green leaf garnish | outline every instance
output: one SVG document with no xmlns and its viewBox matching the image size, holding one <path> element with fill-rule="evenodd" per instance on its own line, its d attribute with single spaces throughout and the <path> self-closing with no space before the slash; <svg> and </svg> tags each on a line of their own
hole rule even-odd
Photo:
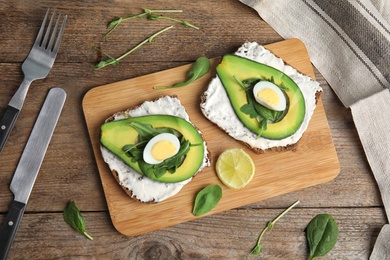
<svg viewBox="0 0 390 260">
<path fill-rule="evenodd" d="M 256 78 L 252 78 L 241 81 L 235 74 L 233 77 L 242 88 L 245 91 L 247 99 L 247 103 L 240 108 L 241 112 L 242 112 L 250 116 L 250 118 L 255 118 L 259 119 L 259 124 L 261 131 L 258 135 L 259 138 L 261 136 L 261 132 L 267 129 L 268 122 L 272 122 L 274 123 L 280 120 L 284 114 L 284 111 L 275 111 L 268 108 L 258 103 L 255 98 L 253 93 L 253 89 L 254 85 L 260 81 L 262 81 L 265 79 Z M 268 81 L 274 83 L 274 79 L 272 76 Z"/>
<path fill-rule="evenodd" d="M 180 20 L 166 16 L 153 14 L 149 14 L 147 17 L 148 20 L 152 20 L 163 19 L 171 21 L 182 24 L 183 25 L 187 27 L 193 28 L 198 30 L 200 29 L 196 26 L 186 21 L 182 20 Z"/>
<path fill-rule="evenodd" d="M 194 146 L 198 144 L 193 145 L 181 135 L 180 142 L 180 147 L 178 152 L 174 155 L 166 159 L 162 162 L 158 164 L 150 164 L 146 163 L 143 159 L 143 151 L 147 143 L 155 136 L 162 133 L 169 133 L 174 134 L 175 130 L 171 128 L 153 128 L 153 126 L 149 124 L 138 123 L 133 121 L 130 125 L 139 133 L 138 142 L 134 144 L 129 144 L 122 147 L 122 151 L 124 151 L 128 157 L 131 157 L 133 162 L 138 162 L 141 170 L 144 175 L 152 179 L 157 179 L 161 177 L 168 172 L 172 174 L 176 172 L 177 168 L 181 165 L 185 157 L 189 151 L 191 146 Z"/>
<path fill-rule="evenodd" d="M 272 230 L 272 229 L 277 221 L 282 217 L 289 211 L 299 203 L 299 201 L 296 201 L 296 202 L 286 209 L 281 213 L 273 220 L 268 222 L 265 228 L 264 228 L 259 236 L 256 246 L 254 247 L 250 253 L 250 254 L 257 255 L 261 253 L 262 247 L 261 239 L 262 239 L 264 235 L 268 230 Z"/>
<path fill-rule="evenodd" d="M 143 45 L 147 43 L 151 43 L 154 39 L 156 37 L 162 33 L 172 28 L 173 28 L 173 26 L 169 26 L 155 33 L 147 38 L 131 49 L 117 58 L 114 58 L 108 55 L 95 46 L 94 49 L 98 51 L 99 51 L 108 57 L 108 59 L 106 60 L 101 61 L 96 65 L 92 67 L 96 70 L 98 70 L 109 65 L 115 65 L 119 64 L 119 61 L 127 56 L 139 48 Z"/>
<path fill-rule="evenodd" d="M 63 212 L 63 217 L 66 223 L 69 225 L 75 230 L 79 232 L 89 239 L 92 240 L 94 239 L 86 232 L 85 223 L 84 219 L 77 207 L 74 201 L 72 201 L 68 203 Z"/>
<path fill-rule="evenodd" d="M 125 21 L 137 18 L 141 18 L 146 16 L 148 20 L 164 19 L 183 24 L 184 26 L 189 27 L 196 29 L 200 29 L 199 28 L 186 21 L 184 21 L 176 19 L 166 16 L 156 15 L 156 13 L 178 13 L 183 11 L 181 10 L 153 10 L 145 8 L 143 8 L 143 12 L 138 14 L 130 14 L 129 16 L 125 17 L 116 17 L 106 25 L 109 30 L 107 33 L 103 34 L 103 38 L 107 38 L 119 25 L 120 24 Z"/>
<path fill-rule="evenodd" d="M 193 215 L 198 216 L 205 214 L 212 210 L 218 203 L 222 197 L 222 189 L 220 185 L 216 184 L 212 185 L 210 185 L 204 188 L 200 191 L 198 193 L 195 199 L 195 201 L 193 209 Z"/>
<path fill-rule="evenodd" d="M 329 252 L 335 245 L 337 241 L 339 232 L 337 224 L 332 216 L 328 214 L 319 214 L 310 221 L 307 227 L 306 232 L 307 239 L 310 251 L 309 260 L 313 259 L 315 257 L 319 256 L 323 256 Z"/>
<path fill-rule="evenodd" d="M 186 81 L 177 83 L 175 85 L 171 86 L 164 86 L 154 87 L 154 89 L 158 90 L 162 89 L 175 88 L 181 87 L 189 84 L 205 75 L 205 74 L 209 72 L 210 68 L 210 62 L 208 58 L 206 57 L 199 57 L 189 71 L 187 77 Z"/>
</svg>

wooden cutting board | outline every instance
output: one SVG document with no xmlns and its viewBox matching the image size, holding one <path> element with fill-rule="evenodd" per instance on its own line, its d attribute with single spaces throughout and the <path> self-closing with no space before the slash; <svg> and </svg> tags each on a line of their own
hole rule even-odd
<svg viewBox="0 0 390 260">
<path fill-rule="evenodd" d="M 268 152 L 264 154 L 255 154 L 240 143 L 234 140 L 203 116 L 199 108 L 200 97 L 205 90 L 211 78 L 215 76 L 215 67 L 219 62 L 220 58 L 213 58 L 212 63 L 212 69 L 207 75 L 187 86 L 181 88 L 165 90 L 152 90 L 153 86 L 170 85 L 184 80 L 191 64 L 135 78 L 93 88 L 85 96 L 83 100 L 83 109 L 112 222 L 117 230 L 126 236 L 134 236 L 187 221 L 197 218 L 191 214 L 195 196 L 199 190 L 210 184 L 220 184 L 223 189 L 223 197 L 217 206 L 209 214 L 220 212 L 255 202 L 329 181 L 336 177 L 340 169 L 339 163 L 322 103 L 320 99 L 313 117 L 307 130 L 298 145 L 296 151 L 282 152 Z M 101 156 L 99 145 L 100 125 L 112 114 L 138 105 L 147 100 L 152 100 L 161 96 L 176 94 L 188 112 L 190 119 L 201 131 L 211 153 L 211 166 L 205 169 L 199 174 L 175 196 L 157 204 L 144 204 L 130 198 L 117 183 Z M 254 160 L 256 168 L 255 176 L 249 185 L 240 190 L 229 189 L 220 182 L 215 172 L 215 163 L 220 153 L 226 149 L 238 147 L 247 151 Z M 296 39 L 292 39 L 264 46 L 302 73 L 310 76 L 314 79 L 314 73 L 305 47 L 302 42 Z"/>
</svg>

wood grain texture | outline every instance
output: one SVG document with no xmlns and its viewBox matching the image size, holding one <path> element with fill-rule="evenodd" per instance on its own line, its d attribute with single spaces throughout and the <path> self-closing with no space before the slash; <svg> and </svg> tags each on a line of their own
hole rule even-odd
<svg viewBox="0 0 390 260">
<path fill-rule="evenodd" d="M 236 209 L 176 225 L 140 236 L 130 237 L 121 236 L 110 224 L 110 220 L 107 214 L 98 212 L 84 213 L 88 232 L 95 240 L 90 241 L 66 225 L 61 214 L 51 213 L 25 215 L 11 252 L 11 259 L 90 259 L 94 258 L 105 259 L 233 259 L 244 259 L 255 245 L 257 238 L 267 222 L 276 217 L 283 209 Z M 277 222 L 272 231 L 266 233 L 262 240 L 263 244 L 263 249 L 260 256 L 250 256 L 249 259 L 307 259 L 308 251 L 305 234 L 305 229 L 310 220 L 317 215 L 325 212 L 333 215 L 339 226 L 340 234 L 337 244 L 329 254 L 321 259 L 368 259 L 375 240 L 385 220 L 385 216 L 380 209 L 369 208 L 331 209 L 325 209 L 295 208 Z M 352 215 L 356 221 L 350 221 Z"/>
<path fill-rule="evenodd" d="M 172 85 L 176 82 L 184 81 L 191 64 L 168 70 L 136 78 L 97 87 L 89 91 L 83 100 L 83 108 L 95 155 L 112 221 L 117 230 L 123 234 L 130 236 L 138 235 L 197 218 L 192 213 L 193 202 L 197 192 L 206 186 L 212 184 L 219 184 L 223 186 L 223 196 L 217 207 L 208 214 L 220 212 L 329 181 L 338 175 L 340 168 L 321 100 L 319 100 L 317 108 L 308 128 L 298 145 L 296 151 L 282 152 L 269 152 L 259 155 L 249 150 L 242 144 L 237 142 L 206 119 L 201 112 L 199 107 L 201 94 L 206 90 L 211 78 L 215 76 L 214 69 L 221 59 L 217 58 L 212 60 L 212 69 L 206 76 L 185 87 L 161 91 L 152 90 L 153 86 L 166 86 Z M 115 181 L 108 167 L 102 159 L 100 149 L 100 126 L 110 115 L 139 105 L 141 100 L 153 100 L 162 95 L 173 95 L 177 95 L 189 115 L 190 119 L 201 132 L 211 154 L 211 167 L 207 167 L 199 174 L 175 196 L 157 204 L 146 204 L 135 201 L 128 197 Z M 219 154 L 225 150 L 234 147 L 238 147 L 246 150 L 254 161 L 257 170 L 255 176 L 249 185 L 239 191 L 230 189 L 221 184 L 215 172 L 215 163 Z M 292 39 L 266 46 L 283 59 L 286 55 L 287 62 L 303 73 L 314 77 L 312 67 L 305 48 L 302 42 L 296 39 Z M 318 172 L 313 176 L 312 171 Z"/>
<path fill-rule="evenodd" d="M 21 82 L 23 77 L 20 67 L 28 53 L 35 38 L 47 7 L 54 8 L 68 15 L 68 22 L 59 54 L 51 71 L 46 79 L 33 82 L 14 130 L 0 158 L 0 223 L 2 223 L 13 196 L 8 187 L 23 148 L 48 90 L 55 86 L 64 88 L 68 95 L 66 103 L 36 182 L 10 254 L 8 259 L 243 259 L 256 240 L 258 234 L 266 223 L 296 200 L 301 200 L 300 204 L 277 224 L 272 233 L 266 234 L 264 251 L 261 255 L 249 259 L 307 259 L 307 252 L 303 231 L 309 221 L 315 214 L 327 212 L 333 214 L 341 227 L 340 238 L 336 246 L 329 255 L 320 259 L 368 259 L 379 230 L 386 222 L 383 207 L 379 193 L 359 140 L 349 109 L 344 107 L 321 74 L 314 67 L 314 74 L 324 90 L 321 98 L 341 168 L 337 177 L 331 181 L 294 192 L 249 204 L 238 208 L 133 237 L 124 237 L 113 227 L 83 114 L 82 101 L 86 93 L 95 87 L 141 76 L 192 63 L 200 56 L 215 57 L 232 52 L 247 40 L 265 45 L 283 40 L 254 10 L 235 0 L 188 1 L 162 0 L 151 1 L 115 0 L 106 1 L 88 0 L 15 0 L 11 1 L 0 1 L 0 73 L 1 77 L 0 96 L 0 115 Z M 120 54 L 146 37 L 148 32 L 169 24 L 163 21 L 156 24 L 139 20 L 126 24 L 106 42 L 101 37 L 107 22 L 113 18 L 139 12 L 142 7 L 161 9 L 182 9 L 183 13 L 176 16 L 198 25 L 202 30 L 196 31 L 175 25 L 175 30 L 170 34 L 163 35 L 122 61 L 119 66 L 94 71 L 90 68 L 102 57 L 90 48 L 95 45 L 112 55 Z M 86 219 L 87 228 L 96 240 L 90 241 L 69 228 L 62 219 L 62 211 L 69 200 L 75 200 Z"/>
</svg>

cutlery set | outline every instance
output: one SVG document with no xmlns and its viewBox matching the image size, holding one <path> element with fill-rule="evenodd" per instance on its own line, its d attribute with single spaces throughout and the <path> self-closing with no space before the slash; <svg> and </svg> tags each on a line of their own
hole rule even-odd
<svg viewBox="0 0 390 260">
<path fill-rule="evenodd" d="M 52 88 L 49 91 L 22 154 L 10 184 L 10 190 L 14 193 L 14 198 L 4 222 L 0 230 L 0 259 L 5 259 L 10 249 L 30 195 L 44 157 L 64 104 L 66 98 L 66 94 L 64 90 L 60 88 Z M 16 92 L 10 101 L 5 111 L 0 120 L 0 154 L 3 149 L 21 110 L 31 82 L 37 79 L 42 79 L 46 77 L 50 71 L 56 58 L 66 23 L 67 17 L 61 18 L 61 13 L 57 17 L 54 11 L 47 25 L 50 10 L 48 9 L 30 53 L 22 65 L 22 70 L 24 74 L 24 79 Z"/>
</svg>

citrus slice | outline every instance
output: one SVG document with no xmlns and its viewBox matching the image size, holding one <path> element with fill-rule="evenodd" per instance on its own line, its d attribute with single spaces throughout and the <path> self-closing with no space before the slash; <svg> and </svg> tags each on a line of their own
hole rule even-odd
<svg viewBox="0 0 390 260">
<path fill-rule="evenodd" d="M 254 175 L 255 171 L 255 166 L 253 161 L 251 157 L 243 150 L 239 148 L 233 148 L 226 150 L 220 154 L 216 163 L 216 171 L 219 178 L 223 184 L 230 188 L 235 189 L 240 189 L 246 186 L 252 179 Z"/>
</svg>

